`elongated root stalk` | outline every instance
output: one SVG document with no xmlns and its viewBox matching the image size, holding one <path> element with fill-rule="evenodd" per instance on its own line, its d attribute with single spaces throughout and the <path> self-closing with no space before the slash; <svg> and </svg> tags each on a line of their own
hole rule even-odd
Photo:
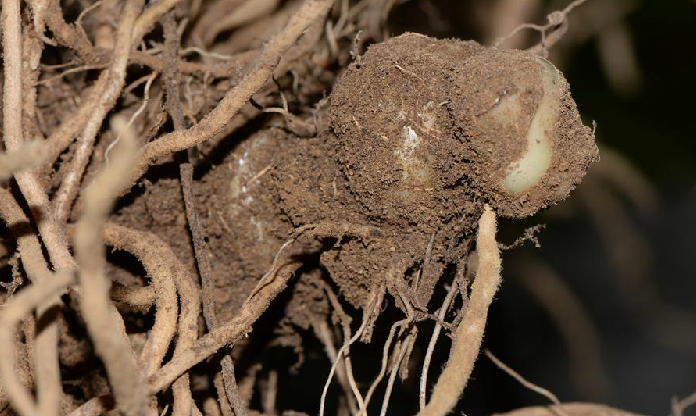
<svg viewBox="0 0 696 416">
<path fill-rule="evenodd" d="M 501 281 L 500 273 L 501 269 L 500 254 L 495 237 L 496 231 L 496 221 L 495 214 L 491 208 L 486 205 L 478 224 L 477 247 L 479 261 L 475 279 L 473 284 L 469 303 L 464 318 L 455 331 L 455 337 L 449 361 L 436 384 L 430 401 L 423 410 L 419 412 L 417 416 L 441 416 L 450 413 L 457 403 L 468 381 L 481 346 L 488 310 Z"/>
</svg>

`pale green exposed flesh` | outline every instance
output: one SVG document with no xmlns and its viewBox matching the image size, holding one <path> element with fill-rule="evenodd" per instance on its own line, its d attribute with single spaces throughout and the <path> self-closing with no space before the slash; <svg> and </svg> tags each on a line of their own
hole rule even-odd
<svg viewBox="0 0 696 416">
<path fill-rule="evenodd" d="M 509 165 L 509 172 L 503 182 L 504 187 L 510 194 L 519 194 L 528 190 L 538 182 L 550 167 L 552 152 L 552 138 L 553 130 L 558 114 L 559 91 L 557 70 L 546 60 L 539 58 L 543 68 L 543 80 L 544 92 L 527 134 L 527 148 L 522 157 Z M 498 107 L 509 106 L 519 106 L 519 100 L 514 97 L 510 97 Z"/>
</svg>

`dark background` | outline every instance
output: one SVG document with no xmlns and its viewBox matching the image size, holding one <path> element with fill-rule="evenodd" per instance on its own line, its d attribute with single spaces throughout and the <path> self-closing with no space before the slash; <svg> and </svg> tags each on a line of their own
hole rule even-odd
<svg viewBox="0 0 696 416">
<path fill-rule="evenodd" d="M 606 157 L 611 151 L 615 156 L 603 158 L 567 203 L 523 221 L 502 223 L 499 240 L 510 244 L 529 226 L 541 223 L 548 225 L 540 234 L 541 249 L 529 244 L 503 253 L 504 282 L 490 313 L 484 346 L 527 379 L 554 392 L 563 401 L 597 401 L 644 414 L 669 414 L 671 397 L 683 398 L 696 390 L 696 274 L 693 235 L 696 230 L 696 145 L 695 136 L 696 58 L 696 0 L 590 0 L 570 13 L 568 34 L 551 49 L 550 59 L 564 72 L 584 120 L 597 123 L 596 137 Z M 394 8 L 390 18 L 390 34 L 414 31 L 438 37 L 455 37 L 489 43 L 501 34 L 490 33 L 496 18 L 494 1 L 411 0 Z M 481 355 L 459 409 L 470 415 L 510 410 L 519 406 L 548 404 L 548 400 L 524 388 Z M 564 8 L 569 2 L 539 2 L 529 21 L 544 24 L 547 12 Z M 517 41 L 519 46 L 531 46 L 541 38 L 529 29 Z M 580 306 L 590 331 L 572 320 L 574 306 Z M 534 296 L 540 286 L 548 293 Z M 558 284 L 565 288 L 561 294 L 554 287 Z M 546 284 L 549 273 L 555 285 Z M 696 415 L 696 407 L 684 412 Z M 551 310 L 543 305 L 556 304 Z"/>
</svg>

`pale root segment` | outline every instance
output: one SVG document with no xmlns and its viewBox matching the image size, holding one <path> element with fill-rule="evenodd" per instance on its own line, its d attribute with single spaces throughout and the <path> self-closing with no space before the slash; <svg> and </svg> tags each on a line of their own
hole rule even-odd
<svg viewBox="0 0 696 416">
<path fill-rule="evenodd" d="M 434 388 L 430 401 L 417 416 L 439 416 L 446 415 L 454 409 L 467 383 L 473 369 L 481 345 L 489 307 L 501 281 L 501 262 L 499 250 L 496 240 L 496 217 L 494 211 L 486 205 L 479 221 L 477 239 L 478 266 L 465 316 L 456 330 L 449 361 L 439 378 Z"/>
</svg>

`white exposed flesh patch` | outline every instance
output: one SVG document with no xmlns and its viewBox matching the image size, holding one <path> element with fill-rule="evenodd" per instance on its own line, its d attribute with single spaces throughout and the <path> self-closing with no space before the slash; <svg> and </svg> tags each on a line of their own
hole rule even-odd
<svg viewBox="0 0 696 416">
<path fill-rule="evenodd" d="M 394 152 L 401 162 L 403 169 L 403 179 L 408 181 L 413 185 L 422 185 L 430 176 L 428 168 L 425 164 L 416 154 L 417 149 L 421 146 L 422 140 L 414 129 L 410 126 L 404 126 L 402 132 L 403 141 L 401 147 L 397 148 Z"/>
</svg>

